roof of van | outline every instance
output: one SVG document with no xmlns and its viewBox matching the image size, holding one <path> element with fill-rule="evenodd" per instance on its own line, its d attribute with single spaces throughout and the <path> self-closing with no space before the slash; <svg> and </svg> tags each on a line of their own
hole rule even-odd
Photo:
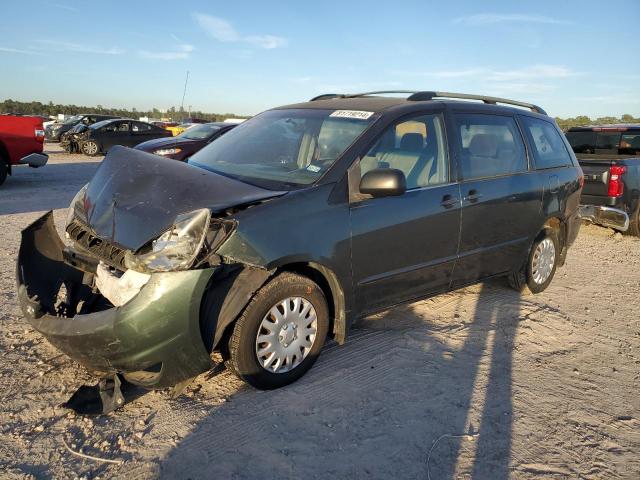
<svg viewBox="0 0 640 480">
<path fill-rule="evenodd" d="M 322 95 L 309 101 L 281 106 L 275 109 L 315 109 L 364 111 L 378 113 L 394 107 L 423 105 L 428 104 L 469 105 L 490 110 L 531 111 L 544 114 L 544 111 L 535 105 L 504 99 L 463 94 L 445 94 L 445 92 L 418 92 L 408 97 L 387 96 L 374 94 L 361 94 L 353 95 L 336 94 Z M 424 93 L 427 97 L 419 97 Z M 528 110 L 522 110 L 522 106 Z M 456 97 L 453 95 L 461 95 Z"/>
</svg>

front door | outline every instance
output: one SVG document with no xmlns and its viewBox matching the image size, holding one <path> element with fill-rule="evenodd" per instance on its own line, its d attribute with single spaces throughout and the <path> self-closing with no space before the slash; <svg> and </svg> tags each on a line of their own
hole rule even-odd
<svg viewBox="0 0 640 480">
<path fill-rule="evenodd" d="M 104 133 L 102 137 L 102 148 L 105 153 L 114 145 L 127 145 L 127 141 L 130 136 L 130 121 L 123 120 L 114 122 L 104 127 Z"/>
<path fill-rule="evenodd" d="M 459 256 L 454 272 L 453 288 L 490 276 L 511 271 L 524 261 L 532 234 L 539 226 L 541 216 L 540 212 L 543 188 L 536 172 L 530 170 L 522 137 L 513 117 L 508 116 L 481 114 L 455 114 L 455 136 L 459 148 L 460 184 L 462 200 L 461 233 Z"/>
<path fill-rule="evenodd" d="M 444 123 L 441 113 L 406 118 L 387 129 L 359 162 L 360 177 L 373 168 L 394 168 L 403 171 L 407 182 L 407 191 L 401 196 L 373 198 L 356 193 L 350 204 L 352 239 L 352 269 L 359 312 L 370 312 L 448 288 L 457 254 L 460 223 L 460 200 L 458 183 L 451 182 L 448 151 L 444 133 Z"/>
</svg>

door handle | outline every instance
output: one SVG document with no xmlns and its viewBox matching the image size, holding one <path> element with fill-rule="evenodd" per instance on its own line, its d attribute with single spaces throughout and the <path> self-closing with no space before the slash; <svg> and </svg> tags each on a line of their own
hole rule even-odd
<svg viewBox="0 0 640 480">
<path fill-rule="evenodd" d="M 446 208 L 450 208 L 454 206 L 458 203 L 459 199 L 456 198 L 451 195 L 447 194 L 448 195 L 444 195 L 442 201 L 441 200 L 441 205 Z"/>
<path fill-rule="evenodd" d="M 471 190 L 470 190 L 467 196 L 462 200 L 467 201 L 474 203 L 478 201 L 483 195 L 482 194 L 477 192 L 477 190 L 473 189 Z"/>
</svg>

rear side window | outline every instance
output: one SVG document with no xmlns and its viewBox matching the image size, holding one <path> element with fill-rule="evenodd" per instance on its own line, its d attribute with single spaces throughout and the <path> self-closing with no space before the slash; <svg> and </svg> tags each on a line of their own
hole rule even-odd
<svg viewBox="0 0 640 480">
<path fill-rule="evenodd" d="M 524 126 L 525 134 L 528 136 L 537 169 L 545 169 L 572 165 L 570 155 L 560 134 L 555 126 L 549 122 L 526 116 L 522 116 L 521 119 Z"/>
<path fill-rule="evenodd" d="M 460 114 L 455 116 L 461 149 L 461 171 L 463 180 L 486 178 L 507 175 L 526 171 L 528 167 L 524 147 L 521 136 L 515 121 L 512 117 L 504 116 L 476 114 Z"/>
<path fill-rule="evenodd" d="M 640 154 L 640 130 L 635 132 L 623 133 L 621 137 L 619 148 L 619 154 L 627 154 L 636 155 Z"/>
</svg>

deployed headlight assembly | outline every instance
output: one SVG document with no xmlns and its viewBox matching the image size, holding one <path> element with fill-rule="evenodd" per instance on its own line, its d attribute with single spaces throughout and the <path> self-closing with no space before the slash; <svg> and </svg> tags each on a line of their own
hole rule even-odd
<svg viewBox="0 0 640 480">
<path fill-rule="evenodd" d="M 125 267 L 142 272 L 163 272 L 188 269 L 198 256 L 207 238 L 211 219 L 211 212 L 207 209 L 201 209 L 192 212 L 181 214 L 177 216 L 172 227 L 157 238 L 148 244 L 135 254 L 127 253 L 125 257 Z"/>
</svg>

